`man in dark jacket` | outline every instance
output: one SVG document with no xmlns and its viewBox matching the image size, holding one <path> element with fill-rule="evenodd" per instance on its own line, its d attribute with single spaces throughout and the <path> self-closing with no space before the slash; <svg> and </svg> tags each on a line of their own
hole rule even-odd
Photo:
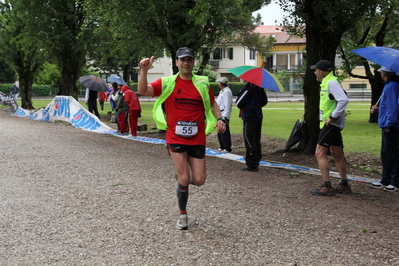
<svg viewBox="0 0 399 266">
<path fill-rule="evenodd" d="M 243 121 L 243 133 L 246 150 L 246 155 L 245 159 L 247 167 L 240 168 L 243 171 L 259 171 L 258 167 L 262 156 L 261 149 L 261 132 L 263 116 L 262 109 L 268 102 L 267 96 L 263 88 L 247 82 L 244 87 L 240 92 L 236 100 L 236 104 L 240 111 L 240 116 Z"/>
</svg>

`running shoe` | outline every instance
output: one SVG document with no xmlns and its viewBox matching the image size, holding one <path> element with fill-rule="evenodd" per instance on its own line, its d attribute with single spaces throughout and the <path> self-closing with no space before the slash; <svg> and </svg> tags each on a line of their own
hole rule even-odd
<svg viewBox="0 0 399 266">
<path fill-rule="evenodd" d="M 379 189 L 387 187 L 385 186 L 387 185 L 383 185 L 380 181 L 376 182 L 375 182 L 370 185 L 372 188 L 378 188 Z"/>
<path fill-rule="evenodd" d="M 335 188 L 335 192 L 337 193 L 348 194 L 352 194 L 353 192 L 350 185 L 346 186 L 343 186 L 340 182 Z"/>
<path fill-rule="evenodd" d="M 335 196 L 335 188 L 331 187 L 332 188 L 328 188 L 323 185 L 322 186 L 314 190 L 309 191 L 314 195 L 319 196 Z"/>
<path fill-rule="evenodd" d="M 178 219 L 176 226 L 177 229 L 182 230 L 187 230 L 188 228 L 188 219 L 187 214 L 181 214 Z"/>
<path fill-rule="evenodd" d="M 398 190 L 398 188 L 392 185 L 387 185 L 389 186 L 386 186 L 382 189 L 386 191 L 394 192 Z"/>
</svg>

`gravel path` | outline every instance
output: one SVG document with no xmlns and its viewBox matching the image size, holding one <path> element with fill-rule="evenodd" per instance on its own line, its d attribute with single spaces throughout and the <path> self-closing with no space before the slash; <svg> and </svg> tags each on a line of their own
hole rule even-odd
<svg viewBox="0 0 399 266">
<path fill-rule="evenodd" d="M 79 130 L 66 123 L 48 123 L 10 116 L 4 109 L 0 109 L 0 136 L 2 140 L 0 163 L 0 265 L 366 265 L 399 265 L 399 236 L 397 232 L 399 221 L 399 194 L 371 189 L 365 184 L 353 183 L 354 195 L 339 195 L 335 197 L 316 197 L 309 194 L 310 189 L 320 184 L 320 177 L 303 174 L 297 175 L 285 170 L 264 168 L 255 173 L 240 172 L 241 163 L 211 157 L 207 158 L 208 181 L 203 187 L 190 187 L 190 197 L 188 206 L 190 229 L 186 231 L 176 230 L 177 206 L 175 195 L 176 181 L 172 178 L 173 168 L 164 146 L 145 143 Z"/>
</svg>

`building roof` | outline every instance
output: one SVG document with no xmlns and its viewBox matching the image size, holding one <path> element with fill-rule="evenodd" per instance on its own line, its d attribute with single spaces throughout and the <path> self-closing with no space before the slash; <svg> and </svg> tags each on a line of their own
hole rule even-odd
<svg viewBox="0 0 399 266">
<path fill-rule="evenodd" d="M 284 28 L 280 26 L 272 26 L 260 25 L 255 28 L 254 33 L 258 33 L 262 36 L 264 36 L 268 37 L 272 35 L 276 40 L 275 44 L 306 44 L 306 39 L 304 38 L 297 37 L 293 37 L 288 34 L 288 32 L 284 31 Z"/>
</svg>

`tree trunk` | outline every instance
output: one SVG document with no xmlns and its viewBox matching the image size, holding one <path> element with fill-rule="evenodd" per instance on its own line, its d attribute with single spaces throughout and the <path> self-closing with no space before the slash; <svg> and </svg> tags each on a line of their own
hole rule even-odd
<svg viewBox="0 0 399 266">
<path fill-rule="evenodd" d="M 303 93 L 304 91 L 305 107 L 305 116 L 307 135 L 305 141 L 306 145 L 303 151 L 304 155 L 314 154 L 320 129 L 319 124 L 320 83 L 316 79 L 314 72 L 310 67 L 312 65 L 323 59 L 329 60 L 334 66 L 336 51 L 341 39 L 341 35 L 338 36 L 331 32 L 321 32 L 316 29 L 312 29 L 311 26 L 307 26 L 306 31 L 306 37 L 307 43 L 306 47 L 307 55 L 306 76 L 305 74 Z"/>
<path fill-rule="evenodd" d="M 370 79 L 371 89 L 371 94 L 372 92 L 371 101 L 371 105 L 370 107 L 374 105 L 379 101 L 384 85 L 383 81 L 380 74 L 377 70 L 374 70 L 374 77 L 371 81 Z M 370 113 L 369 119 L 369 123 L 378 123 L 378 112 L 373 112 L 375 113 Z"/>
<path fill-rule="evenodd" d="M 197 74 L 200 75 L 202 75 L 206 66 L 209 64 L 210 57 L 210 53 L 204 53 L 201 64 L 200 65 L 199 69 Z"/>
<path fill-rule="evenodd" d="M 122 78 L 127 82 L 128 86 L 130 84 L 129 80 L 130 82 L 130 75 L 129 77 L 130 69 L 130 65 L 128 64 L 125 65 L 124 64 L 122 68 L 123 72 L 123 76 Z"/>
<path fill-rule="evenodd" d="M 33 83 L 33 79 L 31 78 L 25 73 L 19 80 L 20 84 L 19 82 L 20 87 L 19 88 L 20 90 L 21 106 L 24 109 L 30 110 L 34 109 L 32 101 L 32 93 Z"/>
<path fill-rule="evenodd" d="M 78 89 L 76 85 L 76 82 L 78 78 L 77 70 L 73 70 L 71 71 L 64 67 L 62 69 L 62 82 L 61 95 L 65 95 L 74 97 L 77 101 L 78 99 Z"/>
</svg>

